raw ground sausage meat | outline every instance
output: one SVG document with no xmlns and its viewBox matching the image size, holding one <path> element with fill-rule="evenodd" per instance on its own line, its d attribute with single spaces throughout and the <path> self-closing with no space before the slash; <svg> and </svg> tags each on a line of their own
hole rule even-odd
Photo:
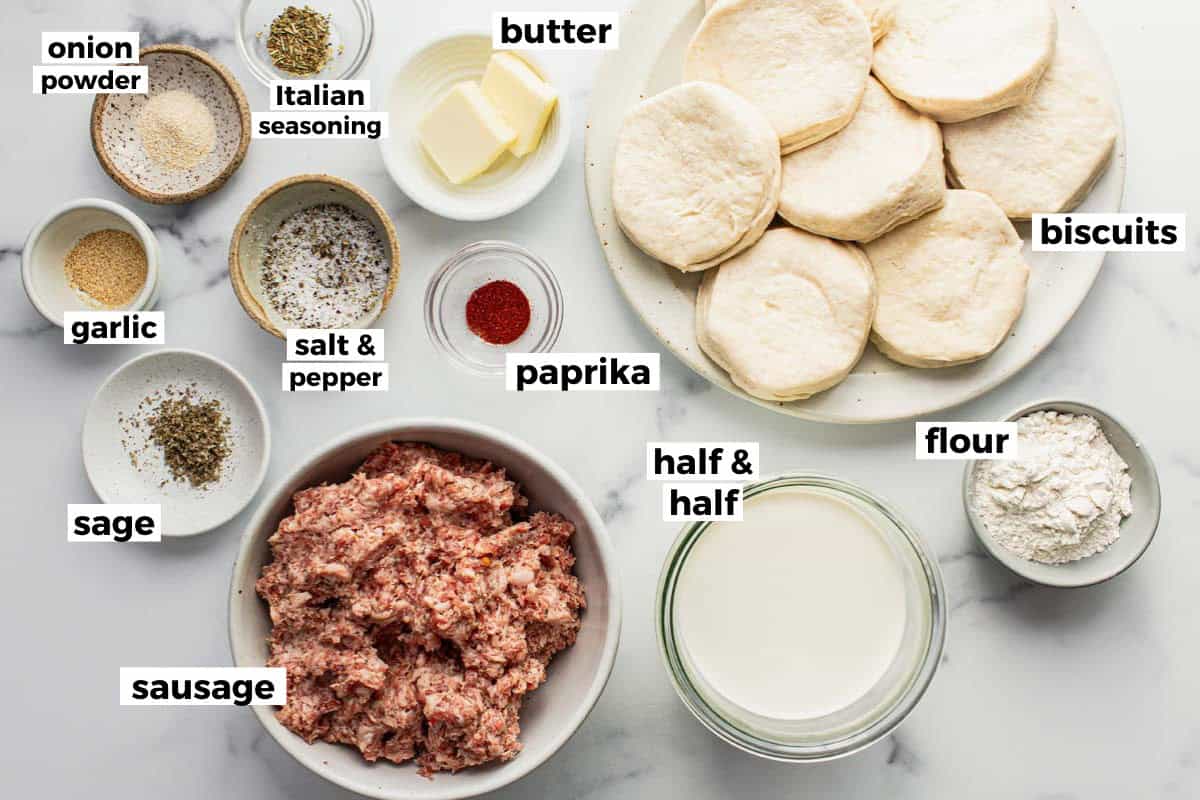
<svg viewBox="0 0 1200 800">
<path fill-rule="evenodd" d="M 568 543 L 575 527 L 557 513 L 527 513 L 528 501 L 500 467 L 422 444 L 393 442 L 375 451 L 347 482 L 304 489 L 293 496 L 294 514 L 283 520 L 269 542 L 274 556 L 257 583 L 258 593 L 269 603 L 272 627 L 268 665 L 287 669 L 288 699 L 276 715 L 282 724 L 308 741 L 342 742 L 358 748 L 367 760 L 416 761 L 423 774 L 512 759 L 520 750 L 518 715 L 524 696 L 542 683 L 551 657 L 575 641 L 586 598 L 572 570 L 575 558 Z"/>
</svg>

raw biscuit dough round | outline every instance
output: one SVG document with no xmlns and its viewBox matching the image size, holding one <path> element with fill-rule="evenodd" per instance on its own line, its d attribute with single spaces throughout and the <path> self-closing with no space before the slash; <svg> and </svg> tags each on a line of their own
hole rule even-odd
<svg viewBox="0 0 1200 800">
<path fill-rule="evenodd" d="M 883 86 L 871 78 L 857 113 L 846 128 L 826 140 L 784 157 L 779 214 L 794 225 L 820 235 L 838 239 L 867 242 L 940 206 L 946 191 L 941 132 L 938 125 L 890 95 Z"/>
<path fill-rule="evenodd" d="M 877 279 L 879 299 L 871 336 L 879 350 L 896 362 L 918 367 L 944 367 L 972 362 L 988 356 L 1002 343 L 1023 309 L 1029 269 L 1021 253 L 1022 241 L 1003 211 L 985 194 L 963 190 L 949 190 L 942 208 L 903 226 L 863 246 Z"/>
<path fill-rule="evenodd" d="M 1080 46 L 1060 37 L 1053 60 L 1029 103 L 974 120 L 943 126 L 948 170 L 955 185 L 989 194 L 1011 219 L 1028 220 L 1035 213 L 1058 213 L 1072 210 L 1082 202 L 1110 162 L 1118 134 L 1118 115 L 1103 78 L 1103 67 L 1092 63 Z"/>
<path fill-rule="evenodd" d="M 703 19 L 687 48 L 684 67 L 684 79 L 717 82 L 741 94 L 761 109 L 775 128 L 784 154 L 805 147 L 837 132 L 850 121 L 864 90 L 872 59 L 872 34 L 865 15 L 853 0 L 719 0 Z"/>
<path fill-rule="evenodd" d="M 890 31 L 894 25 L 898 0 L 855 0 L 868 18 L 874 41 L 878 41 Z"/>
<path fill-rule="evenodd" d="M 876 305 L 875 281 L 870 266 L 858 246 L 819 237 L 793 228 L 782 227 L 769 230 L 754 247 L 705 274 L 697 299 L 697 338 L 703 350 L 730 374 L 732 381 L 751 395 L 774 402 L 802 399 L 837 385 L 850 373 L 866 346 Z"/>
<path fill-rule="evenodd" d="M 877 41 L 890 31 L 894 22 L 897 0 L 854 0 L 866 16 L 872 33 L 873 40 Z M 706 11 L 711 10 L 714 5 L 722 0 L 705 0 Z"/>
<path fill-rule="evenodd" d="M 714 84 L 695 82 L 678 85 L 640 103 L 627 114 L 617 139 L 612 188 L 614 213 L 623 231 L 638 247 L 656 259 L 684 271 L 706 270 L 752 245 L 762 235 L 777 209 L 781 175 L 780 152 L 773 128 L 754 106 L 727 88 Z"/>
<path fill-rule="evenodd" d="M 880 41 L 874 52 L 874 72 L 893 94 L 940 122 L 960 122 L 1024 103 L 1029 100 L 1053 56 L 1058 22 L 1050 0 L 905 0 L 898 6 L 892 31 Z"/>
</svg>

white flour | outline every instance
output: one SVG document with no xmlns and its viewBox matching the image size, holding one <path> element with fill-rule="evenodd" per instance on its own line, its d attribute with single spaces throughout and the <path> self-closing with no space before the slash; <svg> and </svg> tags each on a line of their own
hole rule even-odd
<svg viewBox="0 0 1200 800">
<path fill-rule="evenodd" d="M 1066 563 L 1103 551 L 1119 537 L 1120 522 L 1132 512 L 1128 467 L 1104 435 L 1094 417 L 1040 410 L 1018 420 L 1020 457 L 1015 460 L 986 460 L 978 462 L 970 492 L 970 503 L 991 536 L 1005 548 L 1026 559 L 1047 563 Z"/>
</svg>

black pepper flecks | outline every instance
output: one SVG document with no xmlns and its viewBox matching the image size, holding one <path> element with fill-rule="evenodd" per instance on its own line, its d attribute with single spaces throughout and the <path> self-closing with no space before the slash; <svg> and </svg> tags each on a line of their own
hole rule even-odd
<svg viewBox="0 0 1200 800">
<path fill-rule="evenodd" d="M 342 204 L 322 204 L 300 210 L 285 220 L 266 243 L 261 284 L 271 305 L 283 320 L 299 328 L 347 328 L 374 309 L 386 290 L 389 268 L 384 242 L 373 224 L 361 214 Z"/>
</svg>

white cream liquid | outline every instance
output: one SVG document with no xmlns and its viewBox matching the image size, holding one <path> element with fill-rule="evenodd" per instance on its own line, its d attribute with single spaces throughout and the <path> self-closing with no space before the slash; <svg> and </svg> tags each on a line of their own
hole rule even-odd
<svg viewBox="0 0 1200 800">
<path fill-rule="evenodd" d="M 812 719 L 843 709 L 865 695 L 887 671 L 899 649 L 907 617 L 903 568 L 872 521 L 846 502 L 815 491 L 796 488 L 772 490 L 746 501 L 743 522 L 713 523 L 700 537 L 683 566 L 674 599 L 679 641 L 706 682 L 732 704 L 761 716 L 777 719 Z"/>
</svg>

